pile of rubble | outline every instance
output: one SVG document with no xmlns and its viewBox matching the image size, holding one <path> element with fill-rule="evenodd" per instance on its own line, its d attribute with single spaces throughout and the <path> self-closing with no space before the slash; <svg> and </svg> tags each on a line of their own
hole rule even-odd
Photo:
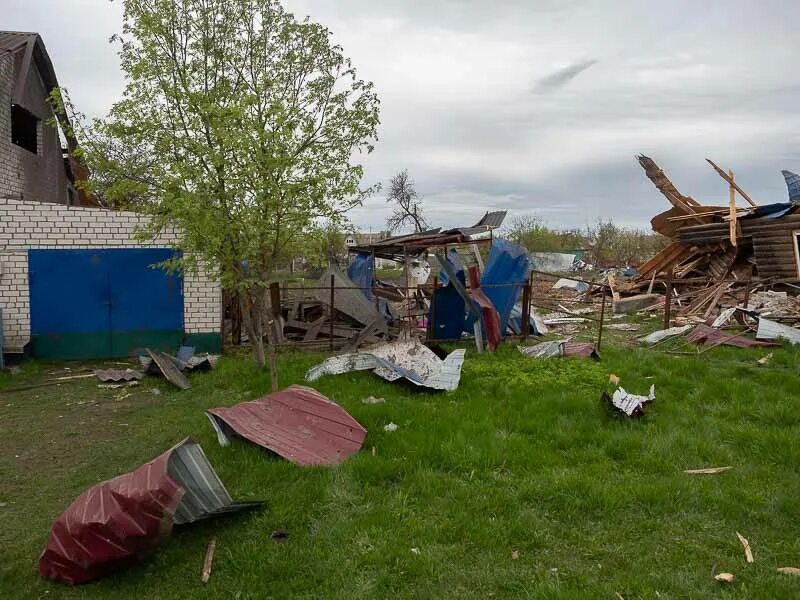
<svg viewBox="0 0 800 600">
<path fill-rule="evenodd" d="M 608 279 L 616 303 L 622 305 L 638 297 L 642 308 L 657 310 L 665 306 L 662 294 L 669 295 L 674 314 L 688 319 L 707 321 L 734 307 L 762 309 L 765 302 L 776 320 L 793 322 L 800 318 L 800 306 L 793 294 L 800 289 L 793 284 L 800 280 L 798 257 L 798 235 L 795 230 L 800 230 L 800 178 L 786 171 L 782 172 L 789 187 L 790 203 L 759 205 L 736 183 L 732 172 L 726 172 L 709 160 L 710 164 L 725 180 L 729 188 L 728 206 L 703 205 L 691 197 L 683 195 L 651 158 L 639 155 L 638 159 L 647 176 L 673 207 L 651 220 L 652 229 L 668 238 L 669 242 L 661 252 L 640 266 L 638 276 L 625 280 Z M 736 205 L 737 194 L 748 203 L 744 208 Z M 772 290 L 782 290 L 779 296 L 770 295 Z"/>
</svg>

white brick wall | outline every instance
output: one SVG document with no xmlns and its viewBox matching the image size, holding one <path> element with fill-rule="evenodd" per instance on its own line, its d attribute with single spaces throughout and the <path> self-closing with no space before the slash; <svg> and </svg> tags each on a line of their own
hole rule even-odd
<svg viewBox="0 0 800 600">
<path fill-rule="evenodd" d="M 178 237 L 172 231 L 146 244 L 134 240 L 134 231 L 143 218 L 134 213 L 92 208 L 26 202 L 10 199 L 0 199 L 0 306 L 3 310 L 5 343 L 7 349 L 19 349 L 30 340 L 30 321 L 27 250 L 33 248 L 49 249 L 68 248 L 76 249 L 134 247 L 169 247 L 176 243 Z M 218 283 L 204 275 L 187 273 L 184 277 L 184 328 L 187 333 L 219 333 L 221 318 L 221 291 Z"/>
</svg>

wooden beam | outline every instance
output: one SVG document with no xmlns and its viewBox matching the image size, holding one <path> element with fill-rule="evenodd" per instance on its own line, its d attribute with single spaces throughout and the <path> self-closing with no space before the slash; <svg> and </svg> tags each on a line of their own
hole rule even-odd
<svg viewBox="0 0 800 600">
<path fill-rule="evenodd" d="M 734 179 L 734 174 L 732 170 L 729 170 L 728 174 L 730 178 L 729 199 L 730 220 L 729 225 L 729 232 L 730 242 L 735 248 L 737 245 L 737 221 L 736 198 L 735 194 L 736 194 Z"/>
<path fill-rule="evenodd" d="M 755 207 L 759 206 L 750 198 L 750 196 L 739 187 L 728 174 L 712 161 L 710 159 L 706 159 L 709 164 L 716 170 L 718 174 L 730 184 L 751 206 Z"/>
</svg>

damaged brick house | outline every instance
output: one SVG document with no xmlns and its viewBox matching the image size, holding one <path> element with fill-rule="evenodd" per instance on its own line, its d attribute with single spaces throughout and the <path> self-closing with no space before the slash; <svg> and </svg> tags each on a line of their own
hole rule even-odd
<svg viewBox="0 0 800 600">
<path fill-rule="evenodd" d="M 142 217 L 136 213 L 102 208 L 93 198 L 75 187 L 75 182 L 86 178 L 88 173 L 70 154 L 78 147 L 65 116 L 56 117 L 47 97 L 58 85 L 53 66 L 41 37 L 37 33 L 4 32 L 0 32 L 0 351 L 7 355 L 28 354 L 44 358 L 100 358 L 131 355 L 145 346 L 173 350 L 180 344 L 194 345 L 198 351 L 217 351 L 220 345 L 221 291 L 218 282 L 200 274 L 171 275 L 152 266 L 173 256 L 180 239 L 173 231 L 143 244 L 134 235 Z"/>
<path fill-rule="evenodd" d="M 78 144 L 71 135 L 61 136 L 56 121 L 56 116 L 48 100 L 49 94 L 58 84 L 52 64 L 41 37 L 34 33 L 0 31 L 0 197 L 72 205 L 97 205 L 86 194 L 78 191 L 73 182 L 82 174 L 80 165 L 69 157 L 69 151 L 74 151 Z M 69 131 L 67 117 L 62 115 L 64 130 Z"/>
</svg>

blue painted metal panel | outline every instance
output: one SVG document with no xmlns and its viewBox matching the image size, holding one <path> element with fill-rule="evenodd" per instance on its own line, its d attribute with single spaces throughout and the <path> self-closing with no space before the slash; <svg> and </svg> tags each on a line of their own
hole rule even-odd
<svg viewBox="0 0 800 600">
<path fill-rule="evenodd" d="M 110 330 L 109 284 L 107 257 L 104 250 L 29 250 L 29 273 L 31 334 L 76 333 L 92 333 Z"/>
<path fill-rule="evenodd" d="M 135 249 L 64 250 L 29 250 L 29 272 L 32 337 L 34 341 L 34 353 L 51 358 L 97 358 L 129 355 L 141 346 L 174 348 L 183 338 L 183 303 L 182 280 L 179 275 L 170 275 L 155 265 L 174 256 L 174 250 L 157 248 Z"/>
<path fill-rule="evenodd" d="M 182 280 L 179 275 L 170 275 L 156 265 L 175 256 L 173 250 L 160 248 L 146 248 L 142 249 L 113 249 L 105 250 L 109 271 L 111 311 L 111 330 L 116 331 L 159 330 L 183 330 L 183 309 Z"/>
</svg>

